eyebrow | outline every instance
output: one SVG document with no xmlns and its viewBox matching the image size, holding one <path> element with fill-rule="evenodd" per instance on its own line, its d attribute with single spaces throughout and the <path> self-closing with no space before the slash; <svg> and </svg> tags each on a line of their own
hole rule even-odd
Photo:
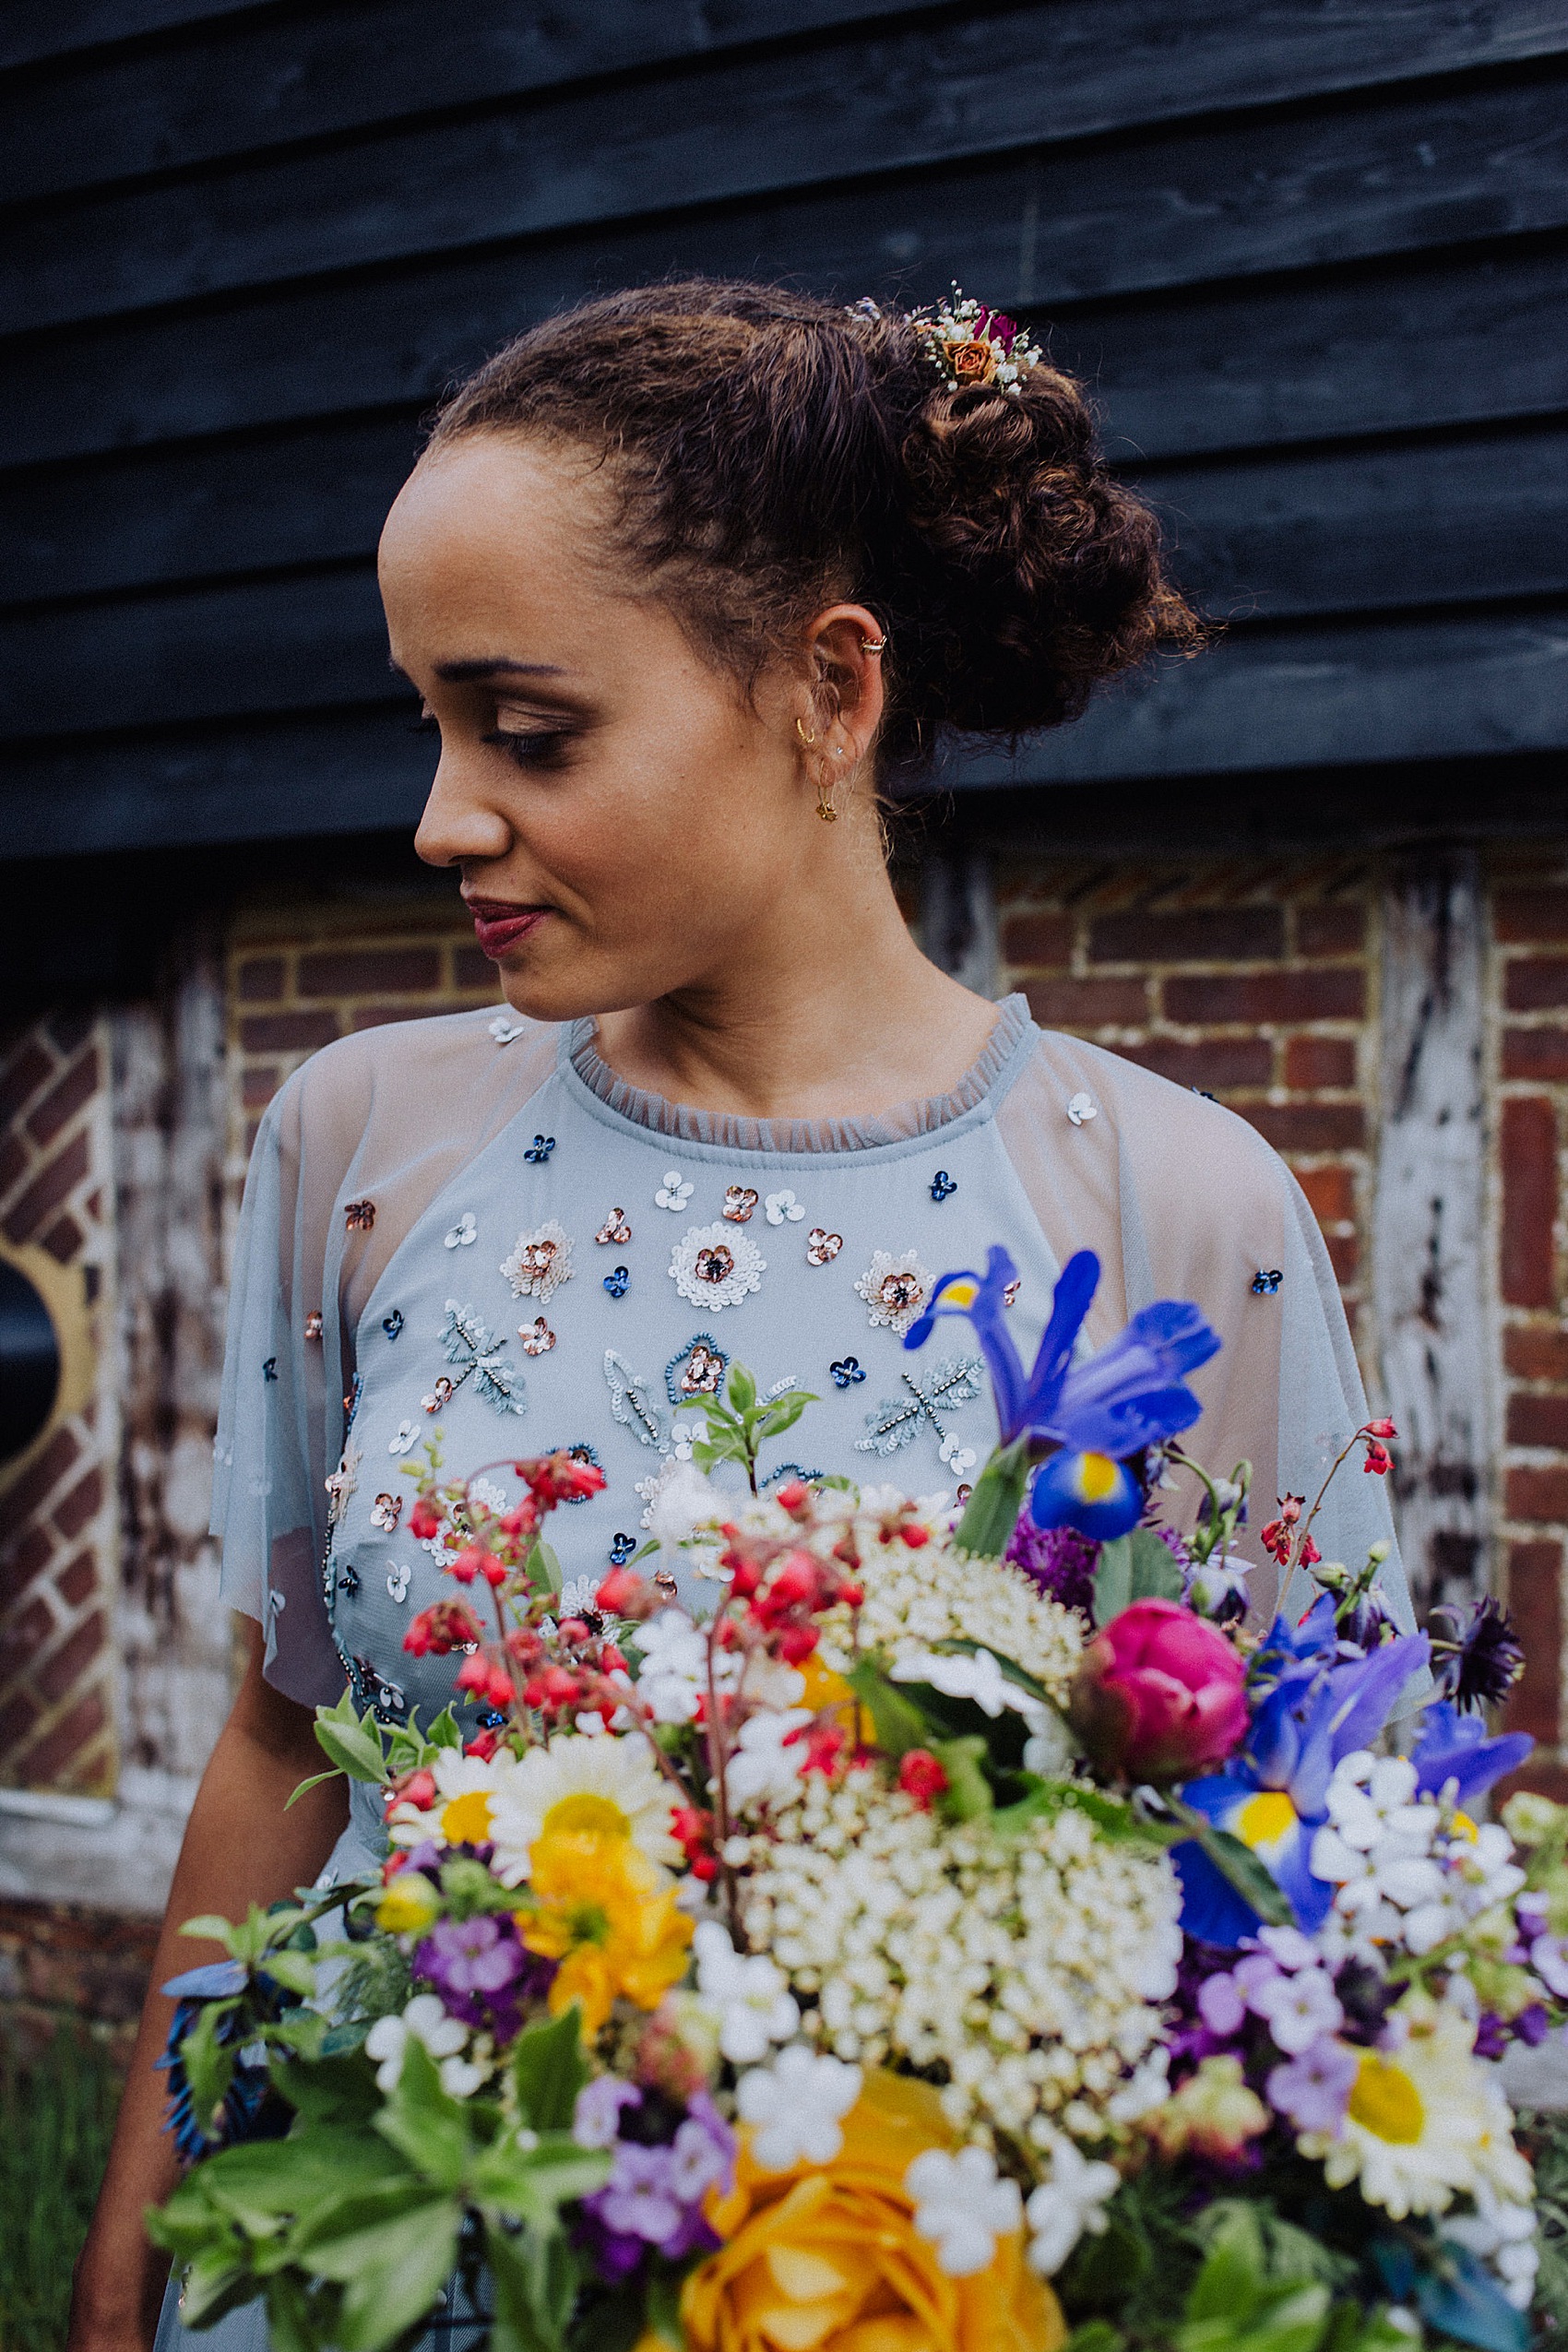
<svg viewBox="0 0 1568 2352">
<path fill-rule="evenodd" d="M 568 674 L 557 665 L 540 662 L 525 662 L 507 656 L 441 662 L 436 664 L 436 675 L 448 683 L 471 683 L 495 675 L 531 676 L 562 676 Z"/>
</svg>

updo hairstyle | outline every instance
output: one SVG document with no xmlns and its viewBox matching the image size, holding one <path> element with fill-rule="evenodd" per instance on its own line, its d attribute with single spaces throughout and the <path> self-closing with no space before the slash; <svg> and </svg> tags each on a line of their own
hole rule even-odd
<svg viewBox="0 0 1568 2352">
<path fill-rule="evenodd" d="M 844 599 L 866 604 L 888 637 L 879 764 L 885 775 L 921 766 L 944 731 L 1006 738 L 1075 719 L 1096 685 L 1161 650 L 1194 651 L 1204 628 L 1163 571 L 1158 526 L 1149 508 L 1106 469 L 1081 385 L 1042 360 L 1012 393 L 992 385 L 949 388 L 900 312 L 882 315 L 761 285 L 694 279 L 608 295 L 551 318 L 509 343 L 449 398 L 433 425 L 433 450 L 481 431 L 540 434 L 586 447 L 607 463 L 616 493 L 616 551 L 642 571 L 700 646 L 750 685 L 823 606 Z"/>
</svg>

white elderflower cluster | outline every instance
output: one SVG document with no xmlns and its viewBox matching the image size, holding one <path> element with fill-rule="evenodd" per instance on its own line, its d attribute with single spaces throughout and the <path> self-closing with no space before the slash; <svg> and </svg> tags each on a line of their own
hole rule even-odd
<svg viewBox="0 0 1568 2352">
<path fill-rule="evenodd" d="M 1400 1947 L 1420 1957 L 1467 1932 L 1474 1923 L 1517 1894 L 1526 1883 L 1507 1831 L 1497 1823 L 1478 1826 L 1418 1792 L 1415 1767 L 1402 1757 L 1377 1758 L 1358 1751 L 1339 1762 L 1327 1791 L 1328 1823 L 1314 1835 L 1311 1857 L 1313 1874 L 1336 1884 L 1333 1923 L 1322 1940 L 1334 1955 L 1377 1960 L 1380 1951 Z"/>
<path fill-rule="evenodd" d="M 1159 2002 L 1174 1990 L 1179 1886 L 1164 1855 L 1111 1843 L 1075 1808 L 1002 1836 L 981 1820 L 951 1826 L 858 1769 L 837 1786 L 808 1775 L 769 1834 L 746 1840 L 741 1892 L 748 1942 L 774 1957 L 807 2012 L 802 2030 L 843 2061 L 871 2066 L 890 2061 L 945 2073 L 943 2105 L 960 2130 L 1002 2130 L 1046 2151 L 1065 2132 L 1092 2143 L 1118 2133 L 1117 2097 L 1160 2037 Z"/>
</svg>

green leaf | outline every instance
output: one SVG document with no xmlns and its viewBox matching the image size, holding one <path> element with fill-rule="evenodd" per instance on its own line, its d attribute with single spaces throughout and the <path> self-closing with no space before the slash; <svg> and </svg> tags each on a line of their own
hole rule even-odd
<svg viewBox="0 0 1568 2352">
<path fill-rule="evenodd" d="M 423 2178 L 444 2191 L 455 2192 L 462 2182 L 473 2148 L 473 2135 L 468 2113 L 442 2086 L 435 2061 L 412 2034 L 406 2042 L 400 2076 L 382 2112 L 374 2118 L 374 2128 Z"/>
<path fill-rule="evenodd" d="M 992 1811 L 994 1801 L 991 1787 L 980 1765 L 987 1753 L 986 1740 L 978 1735 L 934 1742 L 932 1751 L 945 1770 L 950 1784 L 941 1801 L 944 1812 L 958 1820 L 967 1820 Z"/>
<path fill-rule="evenodd" d="M 495 2319 L 491 2352 L 557 2352 L 564 2344 L 582 2272 L 569 2243 L 556 2231 L 525 2230 L 517 2237 L 488 2222 L 485 2234 L 486 2258 L 494 2282 Z"/>
<path fill-rule="evenodd" d="M 179 2053 L 186 2073 L 196 2122 L 205 2131 L 211 2130 L 212 2120 L 232 2080 L 235 2054 L 232 2047 L 222 2047 L 219 2038 L 220 2024 L 238 2006 L 234 2001 L 204 2004 L 181 2041 Z"/>
<path fill-rule="evenodd" d="M 993 1452 L 979 1476 L 955 1539 L 959 1549 L 976 1557 L 1000 1558 L 1019 1519 L 1032 1467 L 1029 1457 L 1028 1432 Z"/>
<path fill-rule="evenodd" d="M 595 2192 L 608 2180 L 613 2159 L 608 2151 L 580 2149 L 566 2133 L 544 2134 L 531 2150 L 511 2134 L 484 2150 L 474 2162 L 468 2182 L 471 2195 L 481 2204 L 497 2209 L 515 2220 L 540 2228 L 552 2227 L 560 2205 Z"/>
<path fill-rule="evenodd" d="M 1295 1926 L 1296 1917 L 1288 1896 L 1255 1854 L 1231 1833 L 1216 1828 L 1206 1817 L 1172 1795 L 1166 1796 L 1167 1804 L 1221 1874 L 1266 1925 Z"/>
<path fill-rule="evenodd" d="M 1156 1598 L 1181 1601 L 1182 1590 L 1182 1574 L 1169 1548 L 1151 1527 L 1138 1526 L 1124 1539 L 1130 1550 L 1130 1582 L 1132 1600 Z"/>
<path fill-rule="evenodd" d="M 577 2096 L 589 2075 L 582 2047 L 579 2008 L 574 2003 L 559 2019 L 529 2026 L 513 2045 L 512 2068 L 521 2113 L 537 2132 L 569 2130 Z"/>
<path fill-rule="evenodd" d="M 529 1562 L 529 1568 L 534 1583 L 556 1595 L 563 1589 L 564 1574 L 558 1556 L 552 1546 L 540 1539 L 536 1543 Z"/>
<path fill-rule="evenodd" d="M 449 1704 L 432 1722 L 424 1735 L 427 1749 L 438 1751 L 459 1748 L 462 1743 L 462 1732 Z"/>
<path fill-rule="evenodd" d="M 657 2266 L 648 2279 L 646 2311 L 648 2330 L 663 2344 L 671 2347 L 673 2352 L 683 2352 L 686 2339 L 680 2314 L 681 2294 L 685 2274 Z"/>
<path fill-rule="evenodd" d="M 383 2144 L 354 2127 L 312 2125 L 277 2141 L 246 2143 L 220 2151 L 200 2167 L 200 2176 L 208 2197 L 235 2217 L 249 2215 L 256 2225 L 267 2216 L 306 2213 L 347 2192 L 389 2184 L 406 2178 L 406 2170 Z"/>
<path fill-rule="evenodd" d="M 285 1802 L 284 1811 L 288 1811 L 312 1789 L 327 1782 L 344 1776 L 341 1767 L 329 1770 L 311 1776 L 298 1784 Z"/>
<path fill-rule="evenodd" d="M 341 2201 L 316 2227 L 299 2234 L 294 2251 L 313 2275 L 341 2283 L 345 2290 L 336 2342 L 337 2352 L 383 2352 L 397 2337 L 433 2313 L 453 2266 L 463 2210 L 454 2199 L 410 2183 L 410 2192 L 371 2194 Z"/>
<path fill-rule="evenodd" d="M 206 2250 L 188 2264 L 182 2290 L 180 2318 L 183 2324 L 195 2330 L 211 2325 L 232 2310 L 256 2299 L 263 2291 L 261 2283 L 245 2264 L 235 2263 L 232 2245 Z"/>
<path fill-rule="evenodd" d="M 1068 2338 L 1064 2352 L 1122 2352 L 1124 2339 L 1121 2332 L 1105 2319 L 1093 2319 L 1077 2327 Z"/>
<path fill-rule="evenodd" d="M 362 1783 L 382 1784 L 388 1776 L 383 1742 L 359 1727 L 350 1728 L 323 1718 L 323 1711 L 318 1710 L 315 1730 L 316 1740 L 335 1764 L 350 1778 Z"/>
<path fill-rule="evenodd" d="M 296 2276 L 286 2271 L 271 2277 L 267 2284 L 267 2333 L 271 2352 L 321 2352 L 322 2339 L 313 2322 L 312 2302 Z"/>
<path fill-rule="evenodd" d="M 931 1748 L 933 1735 L 931 1723 L 915 1702 L 903 1690 L 892 1684 L 871 1659 L 863 1657 L 857 1661 L 847 1679 L 853 1692 L 871 1716 L 876 1745 L 896 1761 L 912 1748 Z"/>
<path fill-rule="evenodd" d="M 274 1950 L 266 1957 L 265 1974 L 285 1990 L 297 1993 L 303 1998 L 314 1994 L 316 1985 L 316 1965 L 315 1959 L 303 1953 L 286 1950 Z"/>
<path fill-rule="evenodd" d="M 381 2106 L 381 2095 L 375 2082 L 375 2071 L 361 2049 L 349 2056 L 325 2056 L 309 2065 L 274 2059 L 271 2071 L 274 2082 L 284 2097 L 303 2115 L 326 2124 L 344 2123 L 366 2126 Z"/>
<path fill-rule="evenodd" d="M 757 1399 L 757 1389 L 754 1376 L 748 1368 L 738 1360 L 733 1360 L 729 1367 L 725 1394 L 729 1407 L 736 1415 L 743 1415 L 754 1408 Z"/>
<path fill-rule="evenodd" d="M 809 1392 L 796 1390 L 785 1393 L 769 1407 L 760 1425 L 759 1435 L 761 1439 L 769 1439 L 782 1434 L 797 1422 L 810 1404 L 820 1400 L 818 1396 Z"/>
<path fill-rule="evenodd" d="M 235 1942 L 244 1938 L 244 1931 L 220 1915 L 197 1915 L 183 1924 L 178 1931 L 183 1936 L 197 1940 L 218 1942 L 234 1956 Z"/>
<path fill-rule="evenodd" d="M 1132 1603 L 1132 1553 L 1129 1539 L 1123 1536 L 1102 1545 L 1094 1582 L 1093 1615 L 1096 1627 L 1102 1627 Z"/>
</svg>

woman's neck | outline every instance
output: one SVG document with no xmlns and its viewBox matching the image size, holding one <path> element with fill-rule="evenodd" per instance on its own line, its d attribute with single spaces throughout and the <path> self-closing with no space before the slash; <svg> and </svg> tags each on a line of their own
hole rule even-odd
<svg viewBox="0 0 1568 2352">
<path fill-rule="evenodd" d="M 996 1021 L 995 1007 L 933 967 L 916 946 L 900 914 L 878 849 L 873 865 L 862 855 L 845 859 L 824 887 L 791 891 L 702 978 L 649 1004 L 599 1017 L 598 1051 L 616 1074 L 647 1091 L 709 1111 L 760 1118 L 870 1117 L 903 1101 L 942 1095 L 956 1086 L 981 1051 Z"/>
</svg>

